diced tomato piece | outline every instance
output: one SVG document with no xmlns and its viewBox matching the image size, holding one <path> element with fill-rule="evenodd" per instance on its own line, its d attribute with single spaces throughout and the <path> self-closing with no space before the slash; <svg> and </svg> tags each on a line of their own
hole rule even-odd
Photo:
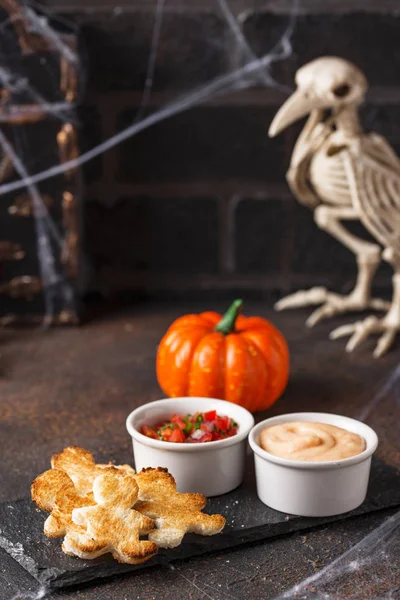
<svg viewBox="0 0 400 600">
<path fill-rule="evenodd" d="M 185 441 L 185 436 L 182 430 L 178 427 L 176 427 L 172 432 L 172 434 L 169 439 L 170 442 L 180 442 L 180 443 Z"/>
<path fill-rule="evenodd" d="M 212 410 L 214 411 L 211 411 L 204 413 L 204 420 L 207 421 L 213 421 L 215 420 L 217 415 L 216 410 Z"/>
<path fill-rule="evenodd" d="M 227 430 L 229 428 L 230 424 L 230 420 L 228 416 L 226 416 L 222 418 L 224 421 L 224 429 Z"/>
<path fill-rule="evenodd" d="M 234 420 L 227 416 L 219 416 L 216 411 L 209 411 L 205 413 L 197 412 L 193 415 L 188 414 L 184 415 L 174 414 L 170 420 L 164 420 L 155 426 L 143 425 L 141 429 L 142 434 L 154 439 L 159 439 L 172 442 L 200 443 L 224 439 L 232 436 L 237 433 L 238 427 Z M 190 436 L 196 431 L 195 438 Z"/>
<path fill-rule="evenodd" d="M 226 417 L 217 417 L 215 421 L 216 427 L 219 430 L 225 431 L 228 429 L 229 423 L 229 417 L 225 416 Z"/>
<path fill-rule="evenodd" d="M 186 426 L 186 424 L 185 422 L 180 415 L 176 414 L 172 416 L 171 422 L 172 422 L 177 424 L 181 430 L 184 430 Z"/>
<path fill-rule="evenodd" d="M 156 431 L 151 427 L 147 425 L 143 425 L 141 429 L 141 433 L 144 435 L 153 439 L 159 439 Z"/>
<path fill-rule="evenodd" d="M 161 431 L 161 436 L 164 441 L 169 441 L 172 435 L 173 431 L 171 427 L 167 428 L 166 428 Z"/>
<path fill-rule="evenodd" d="M 223 421 L 221 418 L 217 417 L 215 420 L 215 426 L 216 430 L 220 430 L 222 429 Z"/>
<path fill-rule="evenodd" d="M 213 437 L 213 435 L 211 433 L 207 432 L 208 433 L 204 433 L 202 437 L 198 439 L 198 442 L 203 443 L 201 442 L 205 442 L 212 441 Z"/>
</svg>

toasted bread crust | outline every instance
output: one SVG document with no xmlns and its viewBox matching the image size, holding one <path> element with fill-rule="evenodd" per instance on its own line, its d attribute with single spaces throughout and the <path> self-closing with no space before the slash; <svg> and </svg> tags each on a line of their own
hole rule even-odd
<svg viewBox="0 0 400 600">
<path fill-rule="evenodd" d="M 57 469 L 51 469 L 38 476 L 31 485 L 31 495 L 34 502 L 42 509 L 51 513 L 47 519 L 44 526 L 44 533 L 49 537 L 58 537 L 66 534 L 69 529 L 77 530 L 77 526 L 72 521 L 72 512 L 75 508 L 88 506 L 96 504 L 92 493 L 83 496 L 77 493 L 75 486 L 69 476 L 64 472 Z"/>
<path fill-rule="evenodd" d="M 32 498 L 40 508 L 51 513 L 45 522 L 44 533 L 50 537 L 65 536 L 62 546 L 64 553 L 91 560 L 108 552 L 121 563 L 140 564 L 155 555 L 159 547 L 172 548 L 180 544 L 185 534 L 189 532 L 204 535 L 214 535 L 223 529 L 226 520 L 220 515 L 208 515 L 201 512 L 207 503 L 204 495 L 177 492 L 174 477 L 164 468 L 145 468 L 137 475 L 129 465 L 114 466 L 96 464 L 91 453 L 81 448 L 71 446 L 51 458 L 52 468 L 36 478 L 31 487 Z M 140 536 L 148 533 L 148 540 L 141 540 Z"/>
<path fill-rule="evenodd" d="M 206 504 L 206 499 L 203 495 L 187 493 L 183 494 L 176 491 L 176 482 L 166 468 L 146 468 L 134 476 L 139 486 L 139 502 L 135 508 L 140 512 L 154 519 L 157 529 L 149 533 L 149 540 L 156 542 L 159 547 L 172 548 L 180 544 L 186 533 L 197 533 L 203 535 L 213 535 L 221 532 L 225 524 L 225 518 L 220 515 L 208 515 L 201 512 Z"/>
<path fill-rule="evenodd" d="M 121 470 L 127 474 L 134 474 L 135 472 L 129 465 L 113 466 L 111 463 L 107 464 L 96 464 L 92 453 L 82 448 L 75 446 L 69 446 L 59 453 L 52 456 L 51 461 L 51 467 L 61 470 L 67 473 L 74 483 L 77 490 L 80 494 L 86 494 L 91 492 L 95 478 L 103 473 L 105 469 L 111 469 L 116 468 Z"/>
<path fill-rule="evenodd" d="M 134 478 L 116 469 L 112 471 L 107 470 L 96 478 L 93 487 L 94 498 L 97 504 L 94 506 L 75 509 L 72 514 L 74 524 L 85 526 L 85 533 L 71 532 L 67 534 L 64 544 L 68 551 L 80 556 L 89 558 L 110 552 L 118 561 L 134 564 L 142 562 L 155 554 L 159 548 L 154 542 L 139 540 L 140 532 L 146 533 L 152 530 L 154 523 L 150 518 L 131 508 L 136 503 L 138 492 L 138 487 Z"/>
</svg>

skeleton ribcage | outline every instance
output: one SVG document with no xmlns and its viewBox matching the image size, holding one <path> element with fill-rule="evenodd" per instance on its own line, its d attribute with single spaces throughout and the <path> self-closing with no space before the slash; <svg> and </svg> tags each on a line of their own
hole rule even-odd
<svg viewBox="0 0 400 600">
<path fill-rule="evenodd" d="M 310 168 L 310 182 L 316 194 L 322 202 L 334 205 L 348 206 L 352 204 L 349 184 L 342 154 L 339 149 L 332 146 L 329 139 L 314 155 L 311 161 Z"/>
<path fill-rule="evenodd" d="M 359 213 L 361 221 L 374 237 L 386 247 L 394 250 L 400 259 L 400 160 L 386 140 L 377 134 L 372 133 L 362 137 L 356 152 L 351 146 L 348 152 L 343 153 L 343 160 L 352 192 L 352 204 Z"/>
<path fill-rule="evenodd" d="M 309 182 L 319 199 L 325 204 L 344 206 L 352 206 L 357 212 L 361 221 L 371 234 L 386 247 L 393 248 L 400 257 L 400 160 L 385 139 L 374 133 L 368 133 L 338 146 L 331 136 L 315 153 L 310 161 Z"/>
</svg>

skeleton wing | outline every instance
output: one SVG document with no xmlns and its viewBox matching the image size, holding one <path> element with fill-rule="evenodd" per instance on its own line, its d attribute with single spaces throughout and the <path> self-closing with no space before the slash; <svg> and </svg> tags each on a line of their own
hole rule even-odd
<svg viewBox="0 0 400 600">
<path fill-rule="evenodd" d="M 323 112 L 315 108 L 312 112 L 295 145 L 291 159 L 290 167 L 286 175 L 287 181 L 292 192 L 300 203 L 308 207 L 313 209 L 320 204 L 320 201 L 314 192 L 309 181 L 309 170 L 311 161 L 316 151 L 331 133 L 331 128 L 322 122 Z"/>
<path fill-rule="evenodd" d="M 385 139 L 375 133 L 361 138 L 344 153 L 344 157 L 353 205 L 359 213 L 360 220 L 372 235 L 386 248 L 390 248 L 400 255 L 400 160 Z"/>
</svg>

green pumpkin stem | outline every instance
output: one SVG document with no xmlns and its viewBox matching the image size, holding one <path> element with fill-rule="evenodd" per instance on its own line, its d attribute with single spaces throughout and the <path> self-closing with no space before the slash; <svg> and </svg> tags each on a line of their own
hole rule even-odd
<svg viewBox="0 0 400 600">
<path fill-rule="evenodd" d="M 237 318 L 241 310 L 243 305 L 243 301 L 237 298 L 231 305 L 215 328 L 215 331 L 223 334 L 227 335 L 234 332 Z"/>
</svg>

